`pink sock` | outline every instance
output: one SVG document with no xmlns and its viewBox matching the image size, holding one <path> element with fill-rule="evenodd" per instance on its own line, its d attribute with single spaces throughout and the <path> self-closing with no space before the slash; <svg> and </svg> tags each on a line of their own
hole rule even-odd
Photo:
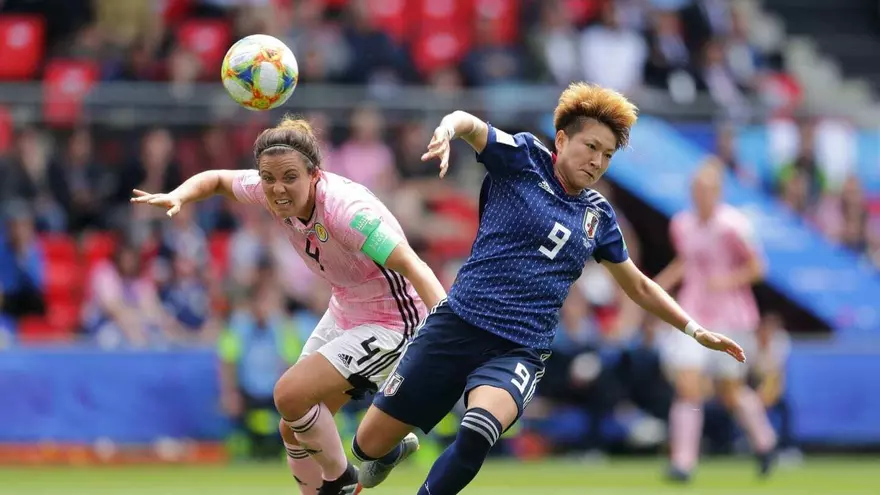
<svg viewBox="0 0 880 495">
<path fill-rule="evenodd" d="M 288 423 L 301 447 L 305 449 L 321 467 L 323 479 L 330 481 L 338 479 L 345 471 L 348 464 L 337 428 L 329 409 L 322 403 L 311 408 L 303 417 Z"/>
<path fill-rule="evenodd" d="M 740 391 L 734 414 L 741 427 L 745 430 L 753 449 L 759 453 L 765 453 L 771 450 L 776 444 L 776 434 L 769 421 L 764 407 L 757 394 L 750 388 L 743 386 Z"/>
<path fill-rule="evenodd" d="M 694 468 L 698 460 L 703 424 L 703 411 L 700 404 L 693 403 L 676 400 L 671 407 L 669 423 L 670 437 L 671 463 L 676 468 L 688 472 Z"/>
<path fill-rule="evenodd" d="M 292 445 L 285 442 L 285 447 L 287 451 L 287 462 L 292 474 L 297 481 L 299 485 L 302 495 L 317 495 L 320 488 L 323 483 L 322 470 L 315 460 L 311 458 L 306 450 L 297 445 Z"/>
</svg>

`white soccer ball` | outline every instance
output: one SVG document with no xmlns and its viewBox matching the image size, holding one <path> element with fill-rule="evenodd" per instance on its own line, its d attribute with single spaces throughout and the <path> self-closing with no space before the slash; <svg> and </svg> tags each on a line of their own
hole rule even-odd
<svg viewBox="0 0 880 495">
<path fill-rule="evenodd" d="M 232 99 L 246 108 L 253 110 L 267 110 L 275 108 L 286 102 L 292 94 L 298 82 L 298 64 L 292 51 L 281 41 L 271 36 L 258 34 L 245 37 L 234 44 L 227 52 L 222 63 L 221 76 L 223 84 Z"/>
</svg>

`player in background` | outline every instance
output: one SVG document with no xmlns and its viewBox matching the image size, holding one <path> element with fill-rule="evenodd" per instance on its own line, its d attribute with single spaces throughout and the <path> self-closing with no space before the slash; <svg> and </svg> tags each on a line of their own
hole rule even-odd
<svg viewBox="0 0 880 495">
<path fill-rule="evenodd" d="M 131 202 L 167 208 L 168 217 L 177 214 L 182 206 L 218 194 L 267 209 L 311 270 L 328 281 L 333 289 L 328 310 L 307 341 L 298 362 L 284 373 L 275 386 L 274 402 L 283 419 L 279 427 L 288 453 L 288 464 L 304 495 L 351 495 L 359 491 L 356 468 L 347 461 L 333 416 L 350 398 L 378 388 L 398 360 L 404 346 L 426 313 L 423 302 L 433 305 L 445 297 L 445 290 L 428 266 L 410 248 L 396 219 L 367 188 L 321 169 L 321 156 L 318 142 L 307 122 L 285 118 L 278 127 L 263 131 L 253 144 L 257 170 L 238 171 L 214 170 L 198 173 L 169 194 L 151 194 L 136 190 Z"/>
<path fill-rule="evenodd" d="M 598 193 L 590 189 L 605 173 L 615 152 L 626 146 L 638 113 L 635 107 L 617 92 L 578 82 L 562 92 L 555 113 L 555 155 L 531 133 L 511 135 L 459 110 L 443 118 L 422 159 L 440 158 L 440 177 L 447 172 L 451 140 L 461 138 L 473 147 L 488 172 L 480 192 L 480 227 L 469 258 L 460 270 L 447 299 L 433 308 L 363 419 L 353 443 L 353 452 L 361 461 L 361 483 L 368 488 L 381 484 L 406 450 L 402 440 L 415 428 L 429 432 L 464 393 L 467 409 L 456 437 L 433 466 L 419 495 L 451 495 L 459 492 L 476 476 L 493 444 L 523 413 L 541 378 L 564 300 L 591 257 L 604 265 L 627 294 L 641 306 L 709 348 L 724 351 L 740 362 L 745 359 L 742 349 L 730 339 L 702 328 L 630 260 L 612 206 Z"/>
<path fill-rule="evenodd" d="M 762 255 L 754 241 L 749 219 L 734 207 L 721 202 L 723 170 L 719 163 L 710 161 L 697 172 L 692 183 L 693 209 L 675 214 L 670 225 L 670 235 L 676 254 L 674 260 L 657 276 L 656 281 L 668 291 L 681 283 L 678 298 L 682 307 L 702 323 L 727 332 L 750 353 L 756 350 L 754 332 L 759 322 L 759 313 L 751 286 L 763 278 L 765 268 Z M 668 475 L 674 481 L 688 481 L 697 463 L 703 424 L 703 381 L 707 374 L 716 380 L 716 390 L 721 401 L 743 428 L 758 456 L 760 475 L 767 475 L 772 467 L 776 437 L 767 417 L 765 409 L 758 395 L 744 383 L 748 368 L 718 357 L 675 332 L 670 332 L 660 347 L 664 365 L 672 371 L 676 397 L 669 414 L 671 463 Z"/>
</svg>

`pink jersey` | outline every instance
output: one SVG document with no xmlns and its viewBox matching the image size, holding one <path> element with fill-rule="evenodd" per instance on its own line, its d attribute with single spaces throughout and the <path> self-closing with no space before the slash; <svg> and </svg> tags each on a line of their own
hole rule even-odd
<svg viewBox="0 0 880 495">
<path fill-rule="evenodd" d="M 377 264 L 360 250 L 365 240 L 364 236 L 350 225 L 355 215 L 360 212 L 376 215 L 403 237 L 403 231 L 394 216 L 367 188 L 333 173 L 322 171 L 321 179 L 317 182 L 315 212 L 308 224 L 304 224 L 297 218 L 275 218 L 278 225 L 285 231 L 290 242 L 311 271 L 328 281 L 333 288 L 329 309 L 340 328 L 347 330 L 363 324 L 375 324 L 407 334 L 412 334 L 419 322 L 426 314 L 425 306 L 409 282 L 400 275 Z M 263 191 L 258 170 L 241 171 L 233 183 L 234 196 L 241 202 L 261 205 L 275 216 L 269 206 Z"/>
<path fill-rule="evenodd" d="M 710 280 L 718 277 L 723 278 L 738 270 L 751 254 L 758 255 L 758 248 L 753 239 L 751 226 L 747 217 L 732 206 L 720 205 L 708 223 L 702 223 L 694 212 L 686 211 L 676 214 L 670 225 L 671 238 L 678 255 L 684 262 L 684 274 L 678 300 L 682 307 L 700 324 L 715 331 L 751 331 L 757 327 L 759 316 L 757 306 L 751 287 L 746 286 L 723 292 L 710 290 Z"/>
</svg>

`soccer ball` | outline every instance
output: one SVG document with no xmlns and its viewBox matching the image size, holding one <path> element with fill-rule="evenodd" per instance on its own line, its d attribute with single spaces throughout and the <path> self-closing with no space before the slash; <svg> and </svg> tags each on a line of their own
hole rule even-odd
<svg viewBox="0 0 880 495">
<path fill-rule="evenodd" d="M 281 41 L 268 35 L 252 35 L 241 39 L 228 50 L 222 63 L 221 76 L 223 84 L 232 99 L 246 108 L 253 110 L 267 110 L 275 108 L 286 102 L 292 94 L 298 82 L 298 64 L 292 51 Z"/>
</svg>

